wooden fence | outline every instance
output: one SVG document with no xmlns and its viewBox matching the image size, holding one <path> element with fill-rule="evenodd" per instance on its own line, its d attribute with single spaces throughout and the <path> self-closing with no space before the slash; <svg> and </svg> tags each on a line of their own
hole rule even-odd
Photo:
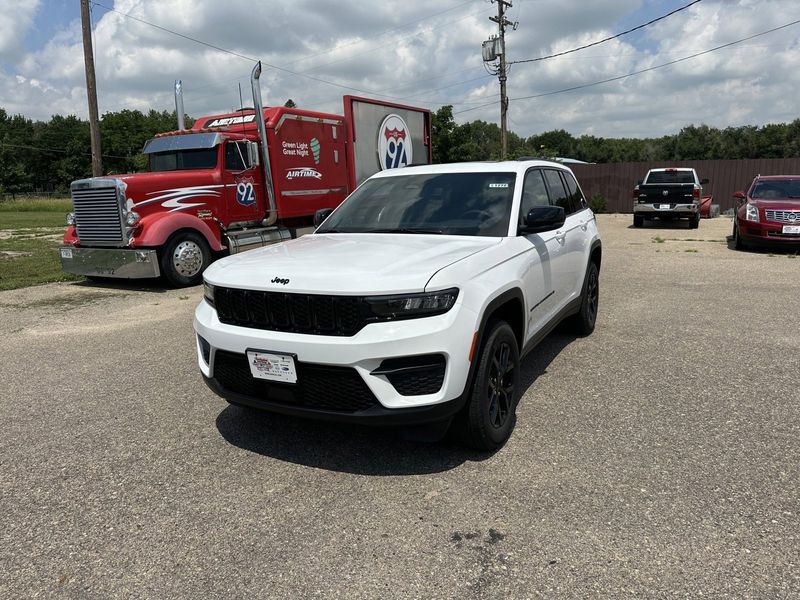
<svg viewBox="0 0 800 600">
<path fill-rule="evenodd" d="M 570 164 L 587 198 L 591 198 L 595 193 L 601 193 L 606 199 L 608 212 L 632 213 L 632 192 L 634 187 L 646 174 L 649 169 L 667 167 L 694 167 L 701 179 L 708 178 L 710 183 L 704 186 L 704 195 L 712 194 L 714 198 L 713 202 L 720 205 L 721 212 L 734 207 L 733 192 L 746 190 L 756 175 L 800 175 L 800 157 L 787 159 L 715 160 L 652 162 L 637 162 L 602 164 Z"/>
</svg>

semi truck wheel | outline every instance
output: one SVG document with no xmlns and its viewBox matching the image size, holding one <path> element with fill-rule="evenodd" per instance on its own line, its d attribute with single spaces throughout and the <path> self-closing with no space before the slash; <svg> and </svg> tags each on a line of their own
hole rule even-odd
<svg viewBox="0 0 800 600">
<path fill-rule="evenodd" d="M 165 246 L 160 254 L 161 271 L 166 280 L 175 287 L 185 287 L 199 284 L 202 280 L 202 273 L 210 263 L 211 253 L 208 245 L 201 235 L 194 232 L 182 232 L 172 237 Z"/>
</svg>

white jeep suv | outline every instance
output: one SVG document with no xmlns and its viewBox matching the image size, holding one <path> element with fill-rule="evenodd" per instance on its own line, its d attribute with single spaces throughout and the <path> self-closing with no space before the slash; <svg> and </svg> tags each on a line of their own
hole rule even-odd
<svg viewBox="0 0 800 600">
<path fill-rule="evenodd" d="M 205 298 L 194 312 L 199 367 L 209 388 L 231 403 L 299 416 L 382 425 L 416 425 L 427 423 L 443 431 L 453 422 L 468 445 L 489 451 L 503 445 L 513 430 L 520 391 L 520 359 L 567 316 L 578 334 L 592 333 L 598 311 L 601 246 L 596 222 L 570 169 L 557 163 L 535 160 L 419 166 L 381 172 L 368 179 L 335 210 L 318 211 L 317 222 L 324 220 L 314 234 L 218 260 L 205 271 Z"/>
</svg>

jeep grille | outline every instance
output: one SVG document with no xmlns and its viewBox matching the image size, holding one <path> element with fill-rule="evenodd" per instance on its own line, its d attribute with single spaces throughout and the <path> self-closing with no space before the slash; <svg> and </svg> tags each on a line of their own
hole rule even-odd
<svg viewBox="0 0 800 600">
<path fill-rule="evenodd" d="M 358 332 L 366 323 L 361 310 L 361 299 L 356 297 L 318 295 L 257 291 L 232 288 L 216 287 L 214 293 L 214 301 L 221 323 L 258 329 L 320 335 L 351 336 Z"/>
</svg>

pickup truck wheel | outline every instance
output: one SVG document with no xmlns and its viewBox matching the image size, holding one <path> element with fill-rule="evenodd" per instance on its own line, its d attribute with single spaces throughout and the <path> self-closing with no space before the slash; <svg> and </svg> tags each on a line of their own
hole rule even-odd
<svg viewBox="0 0 800 600">
<path fill-rule="evenodd" d="M 643 227 L 644 223 L 644 217 L 640 215 L 634 215 L 633 220 L 633 226 L 637 228 Z"/>
<path fill-rule="evenodd" d="M 690 216 L 689 223 L 690 228 L 695 229 L 699 228 L 699 225 L 700 219 L 699 215 L 695 215 L 691 217 Z"/>
<path fill-rule="evenodd" d="M 516 409 L 519 392 L 519 352 L 516 338 L 510 326 L 505 321 L 497 321 L 489 326 L 485 343 L 479 356 L 475 378 L 460 422 L 463 440 L 469 446 L 479 450 L 490 451 L 496 450 L 503 446 L 510 437 L 516 422 Z"/>
<path fill-rule="evenodd" d="M 207 242 L 198 234 L 193 232 L 184 232 L 173 237 L 162 250 L 160 260 L 162 273 L 169 283 L 177 287 L 185 287 L 199 284 L 202 280 L 202 273 L 210 263 L 211 255 Z"/>
<path fill-rule="evenodd" d="M 570 318 L 569 322 L 570 328 L 576 335 L 586 336 L 591 334 L 594 330 L 599 307 L 599 272 L 596 264 L 592 261 L 589 265 L 586 273 L 579 312 Z"/>
</svg>

